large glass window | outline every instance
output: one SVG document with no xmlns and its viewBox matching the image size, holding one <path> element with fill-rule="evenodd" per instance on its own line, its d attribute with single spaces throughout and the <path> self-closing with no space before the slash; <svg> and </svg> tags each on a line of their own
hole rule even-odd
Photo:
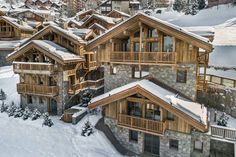
<svg viewBox="0 0 236 157">
<path fill-rule="evenodd" d="M 164 52 L 173 52 L 173 41 L 172 37 L 168 36 L 164 36 Z"/>
<path fill-rule="evenodd" d="M 150 103 L 146 104 L 146 118 L 149 119 L 156 120 L 160 120 L 160 113 L 159 106 L 152 104 L 148 104 Z"/>
<path fill-rule="evenodd" d="M 147 42 L 147 51 L 150 52 L 158 52 L 158 45 L 159 47 L 158 42 Z"/>
<path fill-rule="evenodd" d="M 137 102 L 132 102 L 128 101 L 128 115 L 142 117 L 142 104 L 141 104 Z"/>
</svg>

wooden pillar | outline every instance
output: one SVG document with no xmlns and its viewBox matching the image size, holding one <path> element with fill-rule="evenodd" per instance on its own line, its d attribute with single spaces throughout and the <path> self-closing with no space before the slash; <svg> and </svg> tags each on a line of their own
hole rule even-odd
<svg viewBox="0 0 236 157">
<path fill-rule="evenodd" d="M 142 34 L 143 36 L 142 32 L 143 26 L 142 28 L 142 24 L 143 23 L 139 22 L 140 32 L 139 45 L 139 56 L 138 54 L 139 58 L 139 64 L 141 62 L 141 58 L 142 46 L 142 41 L 143 39 Z"/>
</svg>

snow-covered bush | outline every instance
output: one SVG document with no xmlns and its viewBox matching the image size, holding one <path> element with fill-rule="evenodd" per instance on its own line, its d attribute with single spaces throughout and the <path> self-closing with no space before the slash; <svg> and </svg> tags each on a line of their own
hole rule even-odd
<svg viewBox="0 0 236 157">
<path fill-rule="evenodd" d="M 49 126 L 50 128 L 53 124 L 53 123 L 51 119 L 50 120 L 49 113 L 47 112 L 42 115 L 44 120 L 42 125 Z"/>
<path fill-rule="evenodd" d="M 223 113 L 217 121 L 217 125 L 223 126 L 227 126 L 227 125 L 229 118 L 226 114 L 227 113 Z"/>
<path fill-rule="evenodd" d="M 22 108 L 20 107 L 16 107 L 16 109 L 14 113 L 14 118 L 18 118 L 23 116 L 23 112 L 24 112 Z"/>
<path fill-rule="evenodd" d="M 14 115 L 14 113 L 16 109 L 16 106 L 13 101 L 12 104 L 8 107 L 7 112 L 9 117 Z"/>
<path fill-rule="evenodd" d="M 22 119 L 24 120 L 28 119 L 31 115 L 32 113 L 28 107 L 26 107 L 23 113 Z"/>
<path fill-rule="evenodd" d="M 32 114 L 31 120 L 35 120 L 39 118 L 41 115 L 41 113 L 36 109 L 35 109 Z"/>
<path fill-rule="evenodd" d="M 1 89 L 0 90 L 0 100 L 5 100 L 6 99 L 6 95 L 4 91 Z"/>
<path fill-rule="evenodd" d="M 5 101 L 2 101 L 1 108 L 0 107 L 1 113 L 2 113 L 7 111 L 8 107 L 9 106 L 5 106 L 7 105 L 3 102 Z"/>
<path fill-rule="evenodd" d="M 88 120 L 85 124 L 85 126 L 83 126 L 81 134 L 83 136 L 90 136 L 93 132 L 93 127 L 89 121 Z"/>
</svg>

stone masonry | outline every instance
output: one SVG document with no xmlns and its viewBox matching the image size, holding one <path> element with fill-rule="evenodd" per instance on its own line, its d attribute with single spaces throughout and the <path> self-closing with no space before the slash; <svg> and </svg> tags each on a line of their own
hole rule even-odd
<svg viewBox="0 0 236 157">
<path fill-rule="evenodd" d="M 178 65 L 178 67 L 166 66 L 160 66 L 156 65 L 150 66 L 149 71 L 149 76 L 153 77 L 166 84 L 172 87 L 176 90 L 179 91 L 194 100 L 196 99 L 196 70 L 196 65 L 192 64 L 185 64 L 183 65 Z M 110 74 L 110 66 L 108 65 L 104 65 L 104 71 L 105 69 L 104 76 L 105 92 L 109 91 L 113 89 L 127 84 L 136 81 L 140 80 L 141 79 L 132 78 L 132 70 L 131 66 L 127 65 L 114 65 L 115 68 L 116 66 L 117 72 L 116 74 Z M 187 82 L 185 83 L 176 83 L 176 76 L 177 68 L 183 69 L 187 69 Z"/>
</svg>

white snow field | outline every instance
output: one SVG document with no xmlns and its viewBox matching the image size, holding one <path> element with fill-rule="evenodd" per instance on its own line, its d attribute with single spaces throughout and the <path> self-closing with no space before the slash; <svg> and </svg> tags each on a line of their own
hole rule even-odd
<svg viewBox="0 0 236 157">
<path fill-rule="evenodd" d="M 69 124 L 59 120 L 59 116 L 52 117 L 54 124 L 51 128 L 46 126 L 42 126 L 43 118 L 33 121 L 29 119 L 25 121 L 21 118 L 16 118 L 10 117 L 5 113 L 0 113 L 0 157 L 112 157 L 117 157 L 121 156 L 115 149 L 113 146 L 103 133 L 95 129 L 95 133 L 88 137 L 81 136 L 81 130 L 84 124 L 88 119 L 88 117 L 86 117 L 80 122 L 76 125 Z M 3 88 L 7 95 L 7 101 L 4 101 L 10 103 L 12 100 L 19 103 L 19 96 L 16 90 L 16 84 L 19 80 L 17 75 L 14 74 L 12 70 L 12 66 L 8 66 L 4 67 L 0 67 L 0 88 Z M 100 116 L 89 116 L 90 121 L 94 126 L 98 120 L 99 120 Z"/>
</svg>

